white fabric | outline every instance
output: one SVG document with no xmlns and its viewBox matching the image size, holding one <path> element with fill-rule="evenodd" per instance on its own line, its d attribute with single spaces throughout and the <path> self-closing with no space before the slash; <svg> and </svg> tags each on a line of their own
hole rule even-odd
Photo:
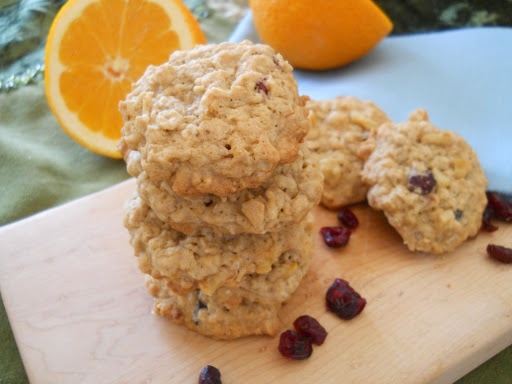
<svg viewBox="0 0 512 384">
<path fill-rule="evenodd" d="M 294 70 L 300 93 L 319 100 L 331 98 L 341 95 L 350 95 L 375 102 L 395 121 L 405 121 L 410 112 L 417 108 L 424 108 L 428 111 L 431 122 L 440 128 L 454 131 L 463 136 L 476 152 L 488 178 L 490 189 L 512 194 L 512 28 L 489 27 L 457 30 L 386 38 L 371 52 L 361 60 L 336 70 L 320 72 Z M 233 32 L 230 41 L 238 42 L 245 39 L 260 42 L 252 22 L 252 15 L 248 13 Z"/>
</svg>

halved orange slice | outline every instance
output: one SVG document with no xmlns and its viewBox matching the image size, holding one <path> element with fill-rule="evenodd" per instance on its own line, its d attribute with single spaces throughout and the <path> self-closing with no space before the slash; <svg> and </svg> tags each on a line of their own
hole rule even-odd
<svg viewBox="0 0 512 384">
<path fill-rule="evenodd" d="M 150 64 L 158 65 L 166 61 L 173 51 L 189 49 L 207 41 L 196 19 L 180 0 L 69 0 L 54 19 L 47 41 L 45 64 L 45 81 L 46 93 L 49 104 L 64 130 L 75 140 L 90 150 L 103 155 L 115 158 L 121 158 L 117 145 L 121 135 L 122 119 L 117 106 L 131 89 L 131 84 L 139 78 Z"/>
</svg>

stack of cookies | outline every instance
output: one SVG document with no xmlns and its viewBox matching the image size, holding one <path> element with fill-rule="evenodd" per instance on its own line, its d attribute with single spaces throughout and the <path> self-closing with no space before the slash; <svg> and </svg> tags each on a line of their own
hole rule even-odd
<svg viewBox="0 0 512 384">
<path fill-rule="evenodd" d="M 244 42 L 200 46 L 190 51 L 173 53 L 167 63 L 157 67 L 149 67 L 120 106 L 124 121 L 123 135 L 120 145 L 129 173 L 137 179 L 137 189 L 125 206 L 125 220 L 140 268 L 147 275 L 146 286 L 154 298 L 154 312 L 203 334 L 222 340 L 257 334 L 276 334 L 280 328 L 278 312 L 282 305 L 296 289 L 308 268 L 313 250 L 313 230 L 311 210 L 321 200 L 323 175 L 303 141 L 309 128 L 304 99 L 299 97 L 291 66 L 268 46 Z"/>
</svg>

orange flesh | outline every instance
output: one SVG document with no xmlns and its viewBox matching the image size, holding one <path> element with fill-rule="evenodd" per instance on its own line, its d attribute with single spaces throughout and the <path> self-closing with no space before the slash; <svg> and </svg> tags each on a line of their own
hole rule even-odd
<svg viewBox="0 0 512 384">
<path fill-rule="evenodd" d="M 101 0 L 86 7 L 81 17 L 71 23 L 60 45 L 59 58 L 66 69 L 59 78 L 60 91 L 70 111 L 76 112 L 80 121 L 94 131 L 101 132 L 106 138 L 119 139 L 121 133 L 122 119 L 118 109 L 118 103 L 131 90 L 131 84 L 139 78 L 149 64 L 159 65 L 168 59 L 169 53 L 180 48 L 180 42 L 176 33 L 171 30 L 171 20 L 159 5 L 143 0 L 129 0 L 131 4 L 128 8 L 125 0 Z"/>
</svg>

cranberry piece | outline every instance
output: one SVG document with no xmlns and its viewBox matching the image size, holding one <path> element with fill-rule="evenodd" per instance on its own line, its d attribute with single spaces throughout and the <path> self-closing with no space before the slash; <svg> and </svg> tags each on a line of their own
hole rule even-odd
<svg viewBox="0 0 512 384">
<path fill-rule="evenodd" d="M 512 249 L 497 245 L 491 244 L 490 243 L 487 247 L 487 253 L 491 256 L 500 261 L 504 263 L 512 263 Z"/>
<path fill-rule="evenodd" d="M 497 230 L 498 228 L 497 226 L 493 225 L 491 221 L 494 217 L 495 216 L 494 211 L 490 205 L 487 205 L 484 211 L 482 219 L 482 230 L 484 230 L 488 232 L 493 232 Z"/>
<path fill-rule="evenodd" d="M 321 234 L 326 245 L 332 248 L 338 248 L 346 245 L 350 239 L 351 231 L 347 229 L 340 227 L 322 227 L 320 230 L 320 234 Z"/>
<path fill-rule="evenodd" d="M 302 335 L 311 339 L 311 342 L 317 345 L 322 345 L 324 342 L 327 335 L 327 331 L 325 329 L 316 319 L 308 315 L 304 315 L 297 318 L 293 324 L 298 333 Z"/>
<path fill-rule="evenodd" d="M 501 220 L 506 221 L 512 221 L 512 207 L 511 203 L 506 200 L 503 196 L 496 192 L 487 192 L 488 204 L 493 209 L 495 217 Z"/>
<path fill-rule="evenodd" d="M 420 190 L 422 195 L 427 195 L 433 190 L 436 185 L 436 181 L 431 171 L 427 170 L 425 173 L 421 174 L 415 172 L 411 172 L 408 179 L 409 187 L 409 191 L 415 191 L 418 187 Z"/>
<path fill-rule="evenodd" d="M 338 219 L 346 228 L 353 229 L 357 228 L 359 224 L 359 222 L 355 214 L 349 209 L 346 208 L 344 209 L 338 213 L 337 217 Z"/>
<path fill-rule="evenodd" d="M 198 384 L 222 384 L 221 379 L 221 375 L 219 370 L 212 366 L 208 365 L 203 368 L 203 369 L 200 374 Z"/>
<path fill-rule="evenodd" d="M 291 330 L 287 330 L 280 335 L 280 340 L 278 350 L 285 358 L 289 359 L 298 360 L 302 360 L 306 359 L 310 357 L 312 353 L 312 348 L 311 339 Z"/>
<path fill-rule="evenodd" d="M 339 317 L 343 319 L 349 320 L 359 315 L 366 305 L 366 300 L 350 286 L 348 282 L 342 279 L 336 279 L 332 285 L 331 285 L 326 294 L 326 298 L 327 308 Z"/>
<path fill-rule="evenodd" d="M 256 82 L 256 86 L 255 89 L 263 91 L 267 96 L 268 94 L 268 90 L 266 86 L 263 81 L 263 80 Z"/>
</svg>

